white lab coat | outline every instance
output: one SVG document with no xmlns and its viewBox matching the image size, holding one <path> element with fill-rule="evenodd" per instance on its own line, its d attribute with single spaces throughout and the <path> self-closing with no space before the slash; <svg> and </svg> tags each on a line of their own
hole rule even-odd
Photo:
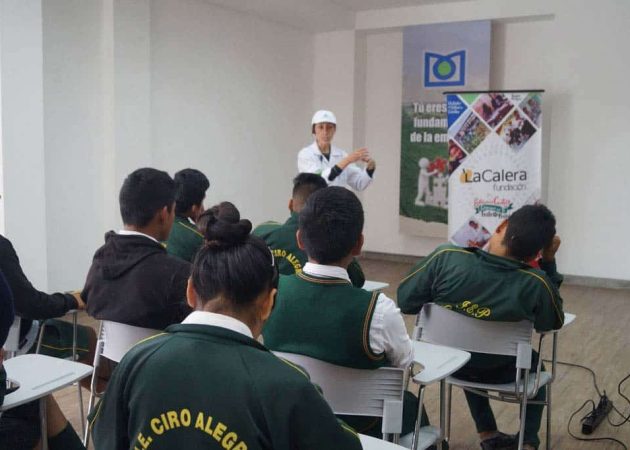
<svg viewBox="0 0 630 450">
<path fill-rule="evenodd" d="M 353 163 L 348 165 L 333 181 L 329 181 L 328 178 L 333 167 L 347 156 L 347 152 L 332 145 L 331 144 L 330 156 L 329 160 L 322 154 L 315 141 L 312 144 L 302 149 L 298 155 L 298 172 L 315 173 L 321 175 L 327 182 L 329 186 L 337 186 L 350 187 L 359 191 L 366 189 L 373 179 L 367 174 L 366 170 L 359 167 Z"/>
</svg>

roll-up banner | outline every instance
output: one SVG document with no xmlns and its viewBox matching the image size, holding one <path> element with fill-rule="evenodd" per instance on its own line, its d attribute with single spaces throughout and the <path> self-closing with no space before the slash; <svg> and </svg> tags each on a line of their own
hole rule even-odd
<svg viewBox="0 0 630 450">
<path fill-rule="evenodd" d="M 448 238 L 452 243 L 462 246 L 483 247 L 499 224 L 522 205 L 539 202 L 541 194 L 542 91 L 494 91 L 490 92 L 446 92 L 448 123 L 448 171 L 449 175 Z"/>
<path fill-rule="evenodd" d="M 489 84 L 491 21 L 473 21 L 468 22 L 422 25 L 406 27 L 403 32 L 403 56 L 402 117 L 399 216 L 401 233 L 447 238 L 448 196 L 448 151 L 446 102 L 442 92 L 446 90 L 487 90 Z"/>
</svg>

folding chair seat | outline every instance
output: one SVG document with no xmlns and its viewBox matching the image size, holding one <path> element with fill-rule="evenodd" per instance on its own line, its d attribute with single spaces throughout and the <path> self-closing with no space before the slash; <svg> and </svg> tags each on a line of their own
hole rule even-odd
<svg viewBox="0 0 630 450">
<path fill-rule="evenodd" d="M 446 440 L 448 440 L 450 432 L 450 403 L 452 386 L 457 386 L 474 393 L 496 400 L 520 404 L 519 450 L 522 449 L 523 443 L 525 420 L 528 404 L 547 404 L 548 423 L 547 430 L 547 448 L 549 448 L 549 425 L 551 418 L 550 389 L 547 389 L 546 399 L 540 402 L 531 400 L 538 392 L 541 387 L 550 384 L 554 378 L 554 372 L 542 372 L 542 358 L 540 358 L 536 368 L 531 368 L 533 324 L 529 321 L 513 322 L 496 322 L 478 319 L 430 303 L 423 306 L 417 321 L 417 329 L 413 334 L 423 341 L 473 352 L 516 357 L 514 382 L 498 384 L 483 383 L 467 381 L 451 376 L 446 379 L 448 390 Z M 541 335 L 538 346 L 539 354 L 544 335 Z M 555 344 L 553 358 L 555 362 Z M 526 395 L 522 395 L 525 388 Z M 530 369 L 533 373 L 530 377 Z"/>
<path fill-rule="evenodd" d="M 93 410 L 95 398 L 103 393 L 97 393 L 96 389 L 98 377 L 97 370 L 101 362 L 101 357 L 104 357 L 118 364 L 127 352 L 140 341 L 164 332 L 160 330 L 138 327 L 110 321 L 102 320 L 99 325 L 98 340 L 96 346 L 93 366 L 95 371 L 92 374 L 90 396 L 88 406 L 88 414 Z M 90 434 L 89 423 L 86 423 L 84 437 L 84 444 L 88 449 Z"/>
<path fill-rule="evenodd" d="M 279 357 L 287 360 L 305 369 L 311 378 L 312 382 L 321 387 L 324 397 L 335 414 L 346 415 L 378 417 L 382 418 L 382 428 L 383 438 L 398 443 L 402 429 L 403 399 L 404 391 L 407 385 L 407 375 L 405 369 L 384 367 L 374 370 L 349 368 L 335 365 L 302 355 L 279 352 L 273 352 Z M 425 449 L 434 443 L 439 435 L 439 429 L 429 426 L 421 428 L 418 448 Z M 401 444 L 409 449 L 413 432 L 402 438 Z"/>
</svg>

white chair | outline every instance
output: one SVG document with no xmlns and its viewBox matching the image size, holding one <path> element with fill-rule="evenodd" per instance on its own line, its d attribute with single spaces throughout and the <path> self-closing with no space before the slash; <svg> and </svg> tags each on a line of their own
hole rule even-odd
<svg viewBox="0 0 630 450">
<path fill-rule="evenodd" d="M 406 448 L 402 446 L 369 436 L 358 434 L 359 438 L 362 445 L 363 450 L 402 450 Z"/>
<path fill-rule="evenodd" d="M 102 356 L 114 362 L 119 363 L 125 354 L 135 345 L 143 340 L 164 332 L 160 330 L 138 327 L 110 321 L 100 321 L 98 336 L 99 336 L 96 346 L 93 366 L 94 370 L 91 381 L 90 390 L 90 396 L 88 406 L 88 414 L 92 411 L 94 404 L 95 397 L 103 394 L 96 392 L 97 381 L 98 379 L 97 372 Z M 88 449 L 90 434 L 89 423 L 86 423 L 83 443 Z"/>
<path fill-rule="evenodd" d="M 363 285 L 362 288 L 363 289 L 370 292 L 377 291 L 379 292 L 384 290 L 385 289 L 390 286 L 390 284 L 386 282 L 382 282 L 370 280 L 366 280 Z"/>
<path fill-rule="evenodd" d="M 35 400 L 40 400 L 40 419 L 42 439 L 42 448 L 46 450 L 48 446 L 47 439 L 46 396 L 57 390 L 63 388 L 88 376 L 92 373 L 92 367 L 87 365 L 42 355 L 30 354 L 12 358 L 4 362 L 4 367 L 7 373 L 7 379 L 19 385 L 17 390 L 5 396 L 4 402 L 0 408 L 0 413 Z"/>
<path fill-rule="evenodd" d="M 407 382 L 406 371 L 398 368 L 380 368 L 375 370 L 355 369 L 335 365 L 302 355 L 279 352 L 274 352 L 278 357 L 283 358 L 305 369 L 311 377 L 311 381 L 321 387 L 324 397 L 335 414 L 346 415 L 376 417 L 382 418 L 382 433 L 385 440 L 392 439 L 396 444 L 402 429 L 403 397 Z M 421 444 L 419 448 L 426 448 L 435 442 L 437 436 L 434 427 L 423 427 L 420 434 Z M 411 439 L 406 439 L 409 444 Z"/>
<path fill-rule="evenodd" d="M 440 382 L 440 424 L 441 428 L 438 435 L 438 441 L 441 447 L 444 436 L 446 418 L 445 416 L 444 393 L 446 389 L 445 382 L 446 378 L 462 367 L 470 360 L 471 356 L 469 352 L 453 348 L 427 343 L 416 340 L 413 342 L 414 352 L 414 362 L 420 364 L 423 368 L 420 372 L 412 377 L 412 381 L 419 386 L 419 402 L 417 420 L 411 447 L 413 450 L 417 450 L 419 441 L 420 425 L 420 419 L 422 415 L 425 387 L 436 382 Z"/>
<path fill-rule="evenodd" d="M 34 342 L 39 329 L 39 322 L 35 320 L 32 321 L 31 328 L 21 343 L 20 337 L 21 317 L 15 316 L 14 321 L 9 330 L 9 334 L 3 347 L 5 351 L 5 359 L 9 359 L 18 355 L 26 353 L 30 348 L 29 341 Z"/>
<path fill-rule="evenodd" d="M 532 378 L 530 372 L 532 349 L 531 344 L 533 325 L 530 321 L 512 322 L 503 322 L 483 321 L 430 303 L 424 305 L 418 319 L 418 337 L 423 341 L 456 348 L 467 351 L 516 357 L 515 382 L 501 384 L 490 384 L 471 382 L 451 377 L 447 377 L 448 397 L 446 435 L 447 442 L 450 434 L 450 409 L 451 389 L 453 385 L 492 399 L 520 404 L 520 415 L 519 450 L 523 448 L 523 437 L 527 405 L 534 403 L 546 404 L 548 408 L 548 422 L 550 421 L 549 388 L 545 401 L 537 402 L 531 400 L 541 387 L 551 383 L 553 378 L 552 373 L 541 371 L 542 356 Z M 549 448 L 549 435 L 547 435 L 547 448 Z M 540 339 L 538 351 L 542 342 L 543 334 Z M 555 350 L 553 357 L 555 361 Z"/>
<path fill-rule="evenodd" d="M 72 361 L 77 361 L 78 357 L 77 348 L 78 310 L 74 309 L 69 311 L 65 314 L 72 314 L 73 331 L 72 352 L 70 357 L 65 359 L 69 359 Z M 85 417 L 83 399 L 81 384 L 77 383 L 79 416 L 82 428 L 82 434 L 85 434 Z M 37 344 L 36 351 L 37 354 L 41 354 L 41 350 L 46 327 L 46 322 L 45 320 L 41 322 Z"/>
</svg>

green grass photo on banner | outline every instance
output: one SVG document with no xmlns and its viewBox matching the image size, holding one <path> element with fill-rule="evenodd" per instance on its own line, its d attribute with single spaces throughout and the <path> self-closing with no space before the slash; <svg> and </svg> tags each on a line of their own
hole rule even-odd
<svg viewBox="0 0 630 450">
<path fill-rule="evenodd" d="M 444 119 L 447 115 L 443 113 L 414 113 L 413 104 L 403 104 L 402 115 L 401 158 L 400 181 L 400 194 L 399 215 L 427 222 L 447 223 L 448 213 L 447 208 L 427 205 L 419 206 L 414 203 L 418 192 L 419 160 L 424 157 L 431 161 L 439 157 L 448 160 L 447 143 L 440 143 L 411 142 L 410 136 L 415 132 L 421 135 L 426 133 L 432 136 L 439 134 L 446 134 L 447 130 L 443 128 L 414 128 L 414 116 L 419 119 L 429 119 L 433 117 L 437 119 Z M 433 180 L 430 178 L 429 189 L 432 190 Z"/>
</svg>

